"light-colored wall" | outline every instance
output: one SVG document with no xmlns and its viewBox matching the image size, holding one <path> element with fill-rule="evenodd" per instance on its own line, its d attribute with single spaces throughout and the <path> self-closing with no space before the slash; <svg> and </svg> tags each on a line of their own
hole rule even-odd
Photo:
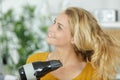
<svg viewBox="0 0 120 80">
<path fill-rule="evenodd" d="M 98 9 L 107 8 L 112 9 L 110 8 L 115 9 L 120 9 L 120 0 L 69 0 L 72 2 L 71 5 L 73 4 L 78 6 L 83 7 L 90 10 Z"/>
<path fill-rule="evenodd" d="M 62 5 L 59 4 L 62 2 L 64 3 L 64 6 L 77 6 L 85 8 L 89 10 L 99 9 L 106 8 L 111 9 L 115 9 L 120 10 L 120 0 L 43 0 L 45 1 L 41 0 L 3 0 L 3 2 L 4 2 L 2 6 L 3 10 L 5 10 L 12 7 L 14 8 L 18 8 L 18 7 L 27 3 L 39 6 L 43 4 L 40 3 L 49 2 L 49 4 L 51 4 L 50 8 L 53 8 L 53 11 L 56 11 L 57 9 L 58 8 L 62 6 Z"/>
</svg>

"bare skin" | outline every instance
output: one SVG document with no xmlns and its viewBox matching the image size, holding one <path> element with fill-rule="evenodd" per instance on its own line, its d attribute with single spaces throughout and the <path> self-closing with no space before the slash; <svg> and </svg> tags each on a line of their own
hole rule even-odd
<svg viewBox="0 0 120 80">
<path fill-rule="evenodd" d="M 56 70 L 51 72 L 52 75 L 61 80 L 71 80 L 78 76 L 82 71 L 84 68 L 86 64 L 85 62 L 79 60 L 81 59 L 77 58 L 76 57 L 78 56 L 74 55 L 74 52 L 73 55 L 69 55 L 69 54 L 68 52 L 69 58 L 67 55 L 66 57 L 68 58 L 66 58 L 62 56 L 61 57 L 56 55 L 56 56 L 54 55 L 58 53 L 50 53 L 48 61 L 49 60 L 53 60 L 51 59 L 60 60 L 62 62 L 63 66 L 60 68 Z"/>
</svg>

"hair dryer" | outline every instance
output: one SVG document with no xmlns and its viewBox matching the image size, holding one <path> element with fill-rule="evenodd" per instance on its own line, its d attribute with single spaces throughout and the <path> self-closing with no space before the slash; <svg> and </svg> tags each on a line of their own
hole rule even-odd
<svg viewBox="0 0 120 80">
<path fill-rule="evenodd" d="M 62 66 L 62 63 L 58 60 L 51 60 L 49 61 L 40 61 L 27 64 L 20 67 L 19 70 L 20 80 L 39 80 L 41 77 L 50 72 L 57 69 Z"/>
</svg>

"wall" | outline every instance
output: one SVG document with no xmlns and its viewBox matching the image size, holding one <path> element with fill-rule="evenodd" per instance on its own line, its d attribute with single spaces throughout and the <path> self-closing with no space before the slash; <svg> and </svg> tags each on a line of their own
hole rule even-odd
<svg viewBox="0 0 120 80">
<path fill-rule="evenodd" d="M 18 10 L 18 7 L 27 3 L 39 6 L 43 4 L 40 4 L 46 2 L 44 1 L 48 2 L 50 2 L 48 3 L 52 5 L 49 7 L 53 8 L 54 12 L 55 11 L 57 10 L 58 12 L 57 8 L 58 8 L 63 5 L 59 5 L 62 1 L 64 3 L 64 7 L 67 6 L 77 6 L 85 8 L 89 10 L 100 9 L 104 8 L 115 9 L 120 10 L 120 3 L 119 5 L 120 1 L 120 0 L 43 0 L 45 1 L 41 0 L 18 0 L 20 1 L 16 0 L 3 0 L 3 3 L 2 8 L 5 12 L 5 10 L 12 7 L 13 8 L 17 8 Z"/>
<path fill-rule="evenodd" d="M 77 5 L 78 6 L 83 7 L 90 10 L 98 9 L 107 8 L 112 9 L 110 8 L 115 9 L 120 9 L 120 3 L 119 5 L 120 1 L 120 0 L 71 0 L 71 4 Z"/>
</svg>

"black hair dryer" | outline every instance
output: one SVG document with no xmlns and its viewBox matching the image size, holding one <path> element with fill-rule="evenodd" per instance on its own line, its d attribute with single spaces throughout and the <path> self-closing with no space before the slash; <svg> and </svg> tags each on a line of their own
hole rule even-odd
<svg viewBox="0 0 120 80">
<path fill-rule="evenodd" d="M 20 67 L 19 70 L 20 80 L 38 80 L 46 74 L 52 71 L 57 69 L 62 66 L 62 63 L 58 60 L 51 60 L 49 61 L 40 61 L 27 64 Z"/>
</svg>

